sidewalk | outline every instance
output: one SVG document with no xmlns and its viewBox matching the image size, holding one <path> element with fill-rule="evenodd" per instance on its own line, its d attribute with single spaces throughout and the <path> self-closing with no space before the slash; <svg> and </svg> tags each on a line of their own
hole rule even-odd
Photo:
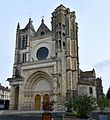
<svg viewBox="0 0 110 120">
<path fill-rule="evenodd" d="M 94 118 L 94 119 L 98 120 L 98 113 L 101 111 L 97 110 L 95 110 L 91 112 L 90 117 Z M 104 111 L 107 113 L 108 113 L 108 117 L 109 119 L 107 120 L 110 120 L 110 107 L 106 107 Z"/>
<path fill-rule="evenodd" d="M 41 120 L 42 117 L 42 113 L 45 111 L 25 111 L 11 110 L 2 110 L 4 111 L 0 111 L 1 112 L 0 119 L 1 120 Z M 64 112 L 62 111 L 52 111 L 52 119 L 62 120 L 62 114 L 64 114 Z"/>
<path fill-rule="evenodd" d="M 21 114 L 35 114 L 36 113 L 41 114 L 45 111 L 36 111 L 34 110 L 30 111 L 26 110 L 28 111 L 15 110 L 1 110 L 0 113 L 0 115 L 8 115 Z M 65 113 L 65 111 L 52 111 L 53 115 L 55 113 Z"/>
<path fill-rule="evenodd" d="M 0 116 L 3 114 L 4 110 L 0 110 Z"/>
</svg>

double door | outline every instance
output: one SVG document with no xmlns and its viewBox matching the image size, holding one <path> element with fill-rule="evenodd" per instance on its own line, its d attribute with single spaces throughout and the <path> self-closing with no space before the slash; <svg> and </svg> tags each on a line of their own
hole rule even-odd
<svg viewBox="0 0 110 120">
<path fill-rule="evenodd" d="M 44 94 L 44 96 L 40 96 L 38 93 L 35 97 L 35 110 L 42 110 L 42 102 L 49 101 L 50 99 L 49 95 L 48 94 Z M 42 99 L 42 97 L 43 97 L 43 98 Z"/>
</svg>

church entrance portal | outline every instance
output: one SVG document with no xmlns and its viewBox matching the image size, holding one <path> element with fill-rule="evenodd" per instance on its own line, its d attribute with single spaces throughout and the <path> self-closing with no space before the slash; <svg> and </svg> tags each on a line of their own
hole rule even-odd
<svg viewBox="0 0 110 120">
<path fill-rule="evenodd" d="M 43 101 L 41 101 L 42 97 L 41 99 L 42 95 L 41 97 L 38 93 L 35 97 L 35 110 L 41 110 L 42 108 L 41 109 L 42 103 L 42 102 L 46 102 L 50 100 L 50 98 L 48 94 L 44 94 L 43 99 Z"/>
</svg>

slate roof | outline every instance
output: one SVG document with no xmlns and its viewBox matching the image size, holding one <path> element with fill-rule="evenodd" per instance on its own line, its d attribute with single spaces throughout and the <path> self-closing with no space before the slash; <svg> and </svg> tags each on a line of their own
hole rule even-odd
<svg viewBox="0 0 110 120">
<path fill-rule="evenodd" d="M 9 90 L 8 88 L 3 86 L 0 84 L 0 90 L 5 91 L 6 91 L 10 92 L 10 88 Z"/>
<path fill-rule="evenodd" d="M 87 85 L 94 85 L 95 87 L 96 81 L 95 70 L 94 69 L 91 71 L 84 71 L 84 72 L 80 70 L 80 77 L 78 83 L 78 84 Z"/>
<path fill-rule="evenodd" d="M 88 78 L 95 77 L 95 70 L 94 69 L 91 71 L 83 71 L 85 72 L 81 71 L 80 73 L 80 76 L 83 78 Z"/>
<path fill-rule="evenodd" d="M 63 9 L 66 10 L 66 7 L 62 4 L 58 6 L 55 10 L 55 11 Z M 69 8 L 68 7 L 68 9 L 69 9 Z"/>
<path fill-rule="evenodd" d="M 28 23 L 24 29 L 21 29 L 21 31 L 27 31 L 29 29 L 33 31 L 34 33 L 35 31 L 33 24 L 32 26 L 32 22 L 31 18 L 29 18 L 29 22 Z"/>
<path fill-rule="evenodd" d="M 39 36 L 47 34 L 47 33 L 51 31 L 50 30 L 44 23 L 44 19 L 42 19 L 41 22 L 41 24 L 38 29 L 36 33 L 37 36 Z"/>
</svg>

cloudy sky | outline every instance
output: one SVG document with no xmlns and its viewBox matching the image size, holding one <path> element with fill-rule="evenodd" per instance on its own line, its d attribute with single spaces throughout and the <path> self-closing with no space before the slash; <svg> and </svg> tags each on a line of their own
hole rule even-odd
<svg viewBox="0 0 110 120">
<path fill-rule="evenodd" d="M 76 12 L 77 21 L 79 26 L 79 51 L 80 63 L 80 67 L 83 71 L 86 70 L 92 70 L 93 68 L 97 71 L 96 72 L 97 77 L 101 77 L 103 81 L 103 86 L 105 94 L 107 90 L 110 85 L 110 29 L 110 0 L 39 0 L 0 0 L 0 59 L 0 81 L 4 86 L 8 85 L 8 81 L 7 83 L 6 80 L 7 78 L 12 76 L 12 69 L 14 58 L 15 41 L 16 29 L 17 23 L 20 22 L 21 29 L 22 27 L 23 29 L 28 22 L 30 16 L 31 17 L 36 30 L 39 26 L 41 21 L 41 17 L 45 15 L 45 23 L 51 30 L 51 14 L 54 10 L 55 8 L 61 4 L 62 4 L 67 7 L 72 11 Z"/>
</svg>

